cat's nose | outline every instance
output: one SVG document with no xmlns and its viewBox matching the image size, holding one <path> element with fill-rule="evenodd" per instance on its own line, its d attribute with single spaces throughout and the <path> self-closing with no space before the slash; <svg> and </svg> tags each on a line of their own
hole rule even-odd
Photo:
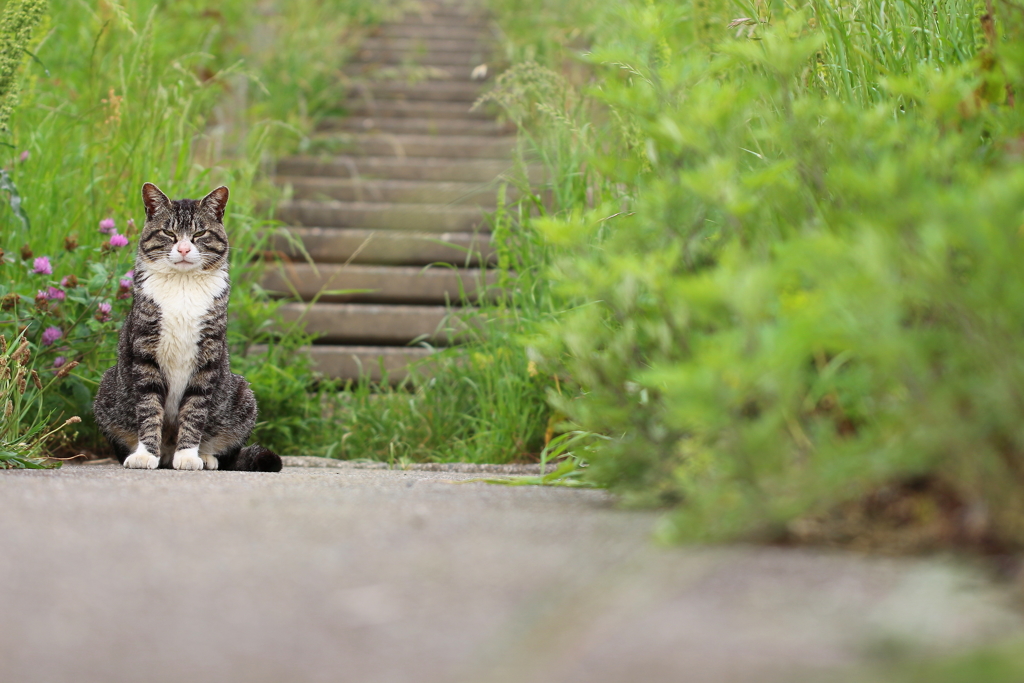
<svg viewBox="0 0 1024 683">
<path fill-rule="evenodd" d="M 191 244 L 183 241 L 177 245 L 177 250 L 183 257 L 187 255 L 191 250 Z"/>
</svg>

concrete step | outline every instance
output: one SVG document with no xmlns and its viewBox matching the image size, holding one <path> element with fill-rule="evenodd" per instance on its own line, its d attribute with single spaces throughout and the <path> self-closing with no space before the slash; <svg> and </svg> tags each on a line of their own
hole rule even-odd
<svg viewBox="0 0 1024 683">
<path fill-rule="evenodd" d="M 444 118 L 440 119 L 412 118 L 371 117 L 350 117 L 325 119 L 318 127 L 319 131 L 334 131 L 429 135 L 464 135 L 490 137 L 506 135 L 515 132 L 513 124 L 469 119 Z"/>
<path fill-rule="evenodd" d="M 516 138 L 512 136 L 497 137 L 489 139 L 471 136 L 437 136 L 402 134 L 317 134 L 313 139 L 337 148 L 343 148 L 351 154 L 369 156 L 392 156 L 397 158 L 416 157 L 442 157 L 464 159 L 486 158 L 508 160 L 516 144 Z"/>
<path fill-rule="evenodd" d="M 346 104 L 349 114 L 354 117 L 442 119 L 493 121 L 494 113 L 483 107 L 473 110 L 471 102 L 457 102 L 417 100 L 385 99 L 370 100 L 360 98 L 349 100 Z"/>
<path fill-rule="evenodd" d="M 407 377 L 409 364 L 431 357 L 432 350 L 420 347 L 387 346 L 323 345 L 313 345 L 301 349 L 313 360 L 313 370 L 329 378 L 356 381 L 363 377 L 375 382 L 381 382 L 383 378 L 382 365 L 390 384 L 397 384 Z M 254 345 L 251 349 L 252 354 L 266 353 L 266 345 Z"/>
<path fill-rule="evenodd" d="M 372 82 L 360 83 L 353 87 L 351 97 L 352 101 L 394 100 L 456 102 L 466 102 L 466 110 L 487 88 L 477 83 L 458 81 L 435 81 L 415 83 L 395 82 Z"/>
<path fill-rule="evenodd" d="M 388 37 L 454 39 L 469 40 L 490 38 L 491 30 L 489 26 L 454 24 L 456 23 L 425 23 L 404 21 L 384 24 L 371 33 L 375 36 Z"/>
<path fill-rule="evenodd" d="M 272 237 L 271 244 L 278 254 L 294 262 L 304 262 L 307 257 L 318 263 L 397 265 L 426 265 L 436 263 L 448 263 L 464 267 L 479 266 L 481 262 L 490 263 L 496 258 L 488 233 L 441 233 L 437 234 L 372 230 L 349 228 L 292 227 L 287 229 L 292 240 L 279 232 Z"/>
<path fill-rule="evenodd" d="M 262 283 L 266 290 L 318 303 L 288 303 L 280 310 L 285 321 L 304 320 L 307 330 L 319 338 L 308 350 L 319 372 L 339 379 L 403 380 L 409 363 L 428 358 L 431 350 L 401 345 L 420 338 L 432 345 L 454 343 L 466 325 L 448 305 L 473 304 L 496 284 L 498 272 L 479 267 L 493 262 L 495 253 L 485 229 L 485 211 L 497 201 L 496 179 L 512 170 L 511 153 L 516 145 L 512 127 L 495 121 L 495 109 L 468 111 L 487 85 L 471 79 L 472 70 L 489 59 L 490 21 L 473 7 L 420 0 L 417 11 L 375 30 L 360 47 L 345 73 L 369 77 L 353 86 L 347 103 L 348 117 L 323 121 L 314 137 L 315 149 L 344 150 L 345 154 L 296 156 L 278 160 L 276 183 L 290 186 L 293 199 L 278 208 L 278 218 L 294 226 L 274 234 L 270 244 L 281 263 L 268 269 Z M 533 181 L 545 175 L 535 166 L 527 171 Z M 418 266 L 445 262 L 462 268 Z"/>
<path fill-rule="evenodd" d="M 375 229 L 419 231 L 433 233 L 456 232 L 472 232 L 486 225 L 483 209 L 478 206 L 468 206 L 429 204 L 295 200 L 279 205 L 276 217 L 284 223 L 302 226 L 331 227 L 350 227 Z"/>
<path fill-rule="evenodd" d="M 512 162 L 507 159 L 458 159 L 417 157 L 405 158 L 370 156 L 360 157 L 347 155 L 327 156 L 297 155 L 277 160 L 276 173 L 285 176 L 316 176 L 340 178 L 377 178 L 401 180 L 445 181 L 466 182 L 489 182 L 504 173 L 512 171 Z M 543 179 L 545 173 L 540 166 L 531 166 L 529 170 L 531 181 Z"/>
<path fill-rule="evenodd" d="M 480 64 L 463 66 L 442 66 L 410 62 L 393 64 L 377 62 L 349 62 L 342 71 L 352 80 L 363 80 L 368 79 L 416 82 L 456 82 L 481 84 L 488 79 L 493 80 L 496 73 L 492 68 L 484 80 L 478 80 L 474 75 L 474 69 Z"/>
<path fill-rule="evenodd" d="M 470 38 L 401 37 L 387 36 L 377 36 L 364 39 L 359 45 L 359 49 L 404 51 L 415 53 L 451 52 L 470 53 L 478 53 L 490 49 L 480 37 Z"/>
<path fill-rule="evenodd" d="M 432 345 L 453 343 L 467 327 L 454 310 L 443 306 L 426 306 L 326 303 L 307 304 L 303 303 L 290 303 L 281 307 L 279 311 L 285 323 L 304 322 L 306 331 L 317 336 L 316 343 L 336 343 L 370 345 L 405 345 L 414 341 L 428 341 Z"/>
<path fill-rule="evenodd" d="M 454 2 L 450 0 L 420 0 L 412 6 L 406 13 L 418 16 L 425 12 L 427 13 L 450 14 L 466 14 L 479 16 L 484 14 L 480 4 L 477 2 L 466 1 L 462 2 Z"/>
<path fill-rule="evenodd" d="M 313 345 L 306 349 L 313 361 L 314 369 L 327 377 L 344 380 L 356 381 L 363 377 L 375 382 L 382 382 L 385 372 L 390 383 L 398 383 L 407 377 L 409 364 L 428 358 L 433 351 L 423 348 L 411 347 L 353 346 Z"/>
<path fill-rule="evenodd" d="M 404 25 L 436 26 L 441 27 L 474 29 L 482 31 L 489 27 L 490 21 L 484 14 L 479 12 L 467 13 L 443 9 L 436 12 L 418 11 L 410 12 L 396 20 L 393 24 Z"/>
<path fill-rule="evenodd" d="M 463 67 L 472 68 L 486 61 L 487 54 L 483 50 L 468 52 L 427 52 L 384 49 L 367 49 L 360 49 L 353 55 L 351 63 L 356 65 L 363 64 L 379 64 L 392 65 L 413 64 L 421 66 L 452 67 Z"/>
<path fill-rule="evenodd" d="M 392 266 L 349 265 L 292 263 L 269 269 L 263 279 L 262 285 L 266 290 L 286 296 L 296 294 L 302 299 L 308 301 L 320 294 L 319 302 L 421 304 L 443 305 L 476 302 L 497 280 L 497 272 L 478 269 L 457 269 L 445 267 L 424 268 Z"/>
<path fill-rule="evenodd" d="M 498 190 L 494 183 L 442 182 L 406 180 L 344 179 L 325 177 L 285 176 L 279 175 L 274 179 L 277 184 L 290 186 L 294 200 L 332 200 L 353 202 L 417 203 L 426 204 L 468 204 L 494 207 Z M 507 196 L 515 196 L 514 190 L 510 188 Z"/>
<path fill-rule="evenodd" d="M 405 17 L 412 20 L 427 22 L 443 19 L 452 19 L 464 24 L 486 21 L 488 17 L 484 11 L 477 5 L 465 3 L 425 2 L 421 1 L 406 13 Z"/>
<path fill-rule="evenodd" d="M 415 22 L 423 24 L 446 24 L 460 26 L 485 26 L 489 20 L 486 14 L 478 8 L 458 7 L 453 7 L 449 5 L 437 5 L 433 7 L 428 7 L 422 3 L 411 9 L 396 21 L 401 22 Z"/>
</svg>

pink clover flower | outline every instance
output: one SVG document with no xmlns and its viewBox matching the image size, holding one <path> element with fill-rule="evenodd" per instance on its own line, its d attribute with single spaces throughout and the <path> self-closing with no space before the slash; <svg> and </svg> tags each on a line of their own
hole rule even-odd
<svg viewBox="0 0 1024 683">
<path fill-rule="evenodd" d="M 61 328 L 50 326 L 43 331 L 41 341 L 44 346 L 49 346 L 64 336 Z"/>
</svg>

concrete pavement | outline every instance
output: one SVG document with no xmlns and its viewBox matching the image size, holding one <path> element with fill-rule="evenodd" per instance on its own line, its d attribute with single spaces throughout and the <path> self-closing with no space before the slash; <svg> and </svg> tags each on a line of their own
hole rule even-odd
<svg viewBox="0 0 1024 683">
<path fill-rule="evenodd" d="M 879 651 L 929 654 L 1022 632 L 1023 621 L 1010 607 L 1006 593 L 975 570 L 936 560 L 897 560 L 818 551 L 752 547 L 660 548 L 650 541 L 657 514 L 617 510 L 603 491 L 459 483 L 479 474 L 287 467 L 282 473 L 128 471 L 110 466 L 68 466 L 56 471 L 1 471 L 0 480 L 0 682 L 112 683 L 143 681 L 431 683 L 676 681 L 708 683 L 836 680 L 837 673 L 870 662 Z"/>
</svg>

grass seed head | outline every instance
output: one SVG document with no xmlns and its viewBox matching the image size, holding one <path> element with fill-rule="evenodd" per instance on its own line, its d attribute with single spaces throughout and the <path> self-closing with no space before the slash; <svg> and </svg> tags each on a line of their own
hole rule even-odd
<svg viewBox="0 0 1024 683">
<path fill-rule="evenodd" d="M 23 339 L 19 346 L 11 356 L 16 362 L 22 366 L 27 365 L 30 359 L 29 342 Z"/>
<path fill-rule="evenodd" d="M 34 385 L 38 390 L 42 391 L 43 387 L 39 376 L 37 371 L 33 369 L 30 374 L 32 381 Z"/>
<path fill-rule="evenodd" d="M 79 365 L 79 361 L 72 361 L 61 366 L 56 374 L 56 378 L 60 379 L 66 377 L 73 369 Z"/>
</svg>

